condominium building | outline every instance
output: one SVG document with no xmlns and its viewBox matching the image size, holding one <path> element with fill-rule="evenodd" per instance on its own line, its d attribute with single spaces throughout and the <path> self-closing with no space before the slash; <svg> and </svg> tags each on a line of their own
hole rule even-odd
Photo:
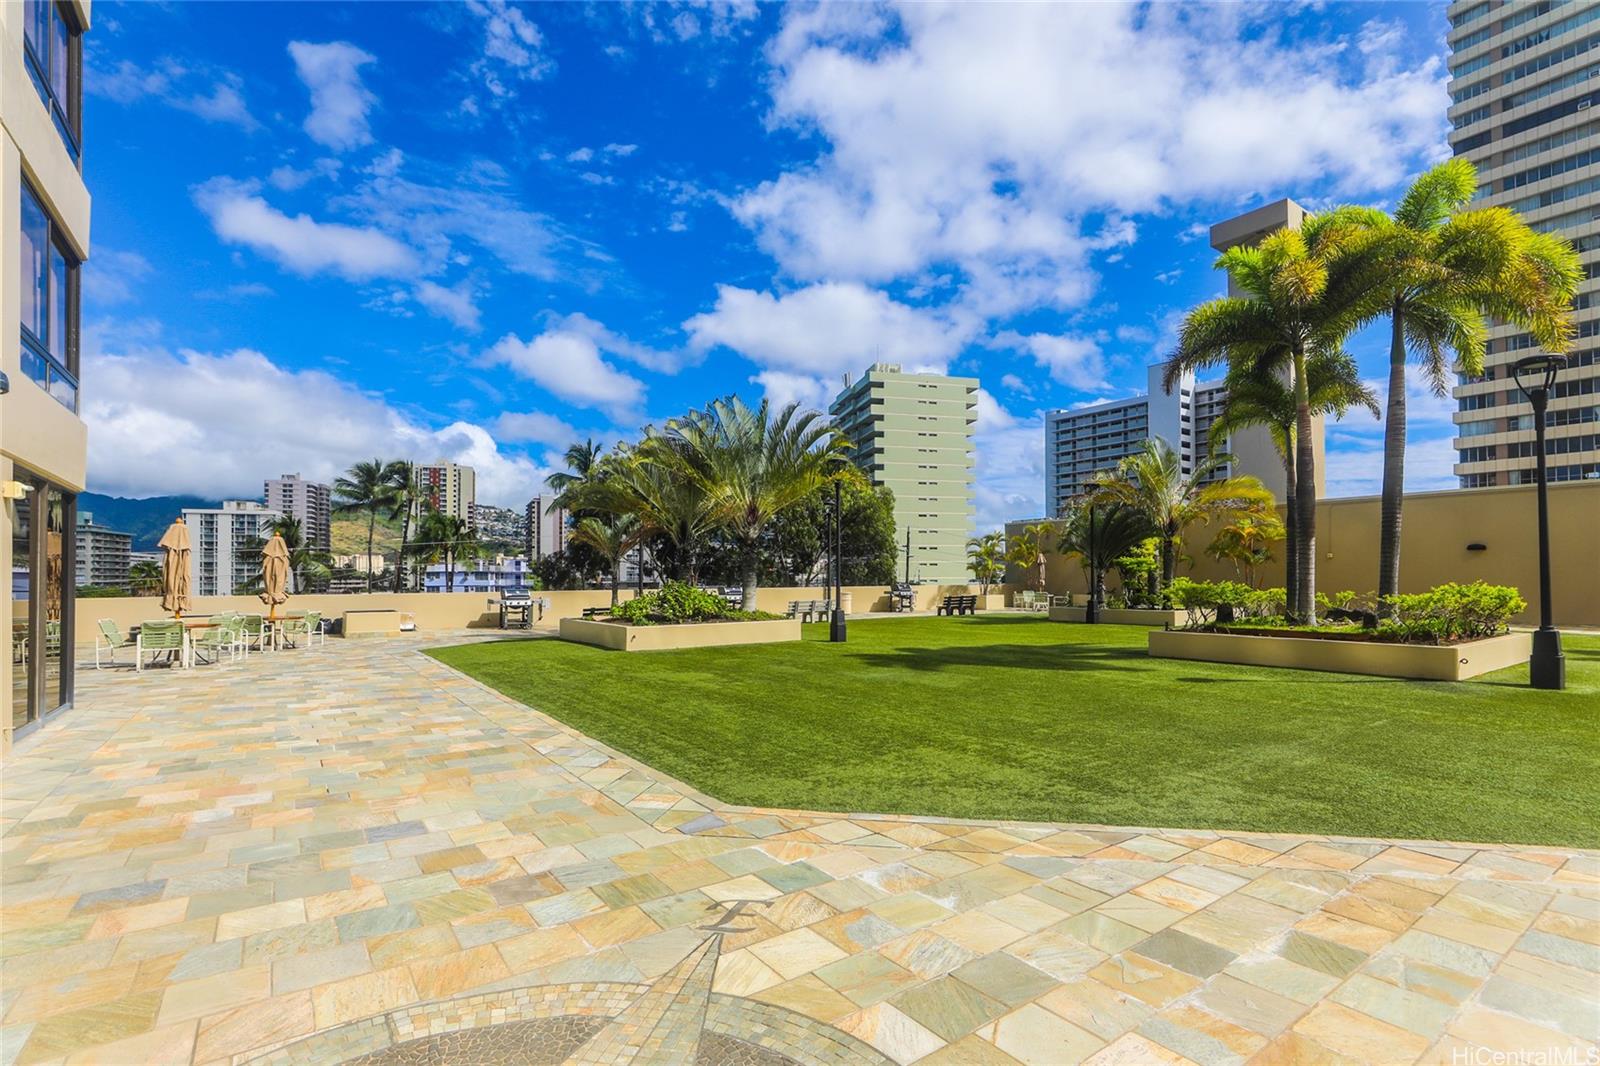
<svg viewBox="0 0 1600 1066">
<path fill-rule="evenodd" d="M 529 561 L 519 556 L 511 557 L 500 555 L 490 559 L 483 559 L 456 563 L 448 569 L 443 562 L 430 564 L 423 572 L 423 591 L 428 592 L 443 592 L 447 591 L 458 592 L 495 592 L 529 587 Z"/>
<path fill-rule="evenodd" d="M 0 573 L 11 572 L 13 588 L 26 589 L 26 596 L 0 598 L 0 753 L 8 749 L 12 739 L 72 704 L 76 500 L 85 486 L 87 433 L 79 412 L 79 273 L 89 251 L 90 197 L 81 174 L 81 37 L 90 24 L 89 0 L 15 0 L 0 5 L 0 291 Z"/>
<path fill-rule="evenodd" d="M 475 473 L 473 468 L 442 459 L 432 463 L 415 463 L 415 471 L 420 498 L 433 508 L 446 515 L 470 522 L 475 499 Z"/>
<path fill-rule="evenodd" d="M 481 541 L 522 546 L 527 539 L 526 520 L 525 515 L 513 509 L 484 504 L 474 503 L 471 509 L 470 523 Z"/>
<path fill-rule="evenodd" d="M 1478 166 L 1480 185 L 1474 206 L 1506 206 L 1518 212 L 1533 229 L 1560 234 L 1577 246 L 1586 274 L 1575 303 L 1576 339 L 1555 384 L 1546 417 L 1548 477 L 1557 481 L 1600 478 L 1600 281 L 1600 40 L 1600 1 L 1578 0 L 1505 3 L 1500 0 L 1460 0 L 1449 5 L 1451 148 Z M 1457 460 L 1454 470 L 1463 488 L 1529 483 L 1536 479 L 1533 416 L 1510 371 L 1513 363 L 1540 350 L 1527 333 L 1515 326 L 1494 324 L 1482 376 L 1460 378 L 1454 393 Z"/>
<path fill-rule="evenodd" d="M 840 432 L 851 442 L 851 458 L 876 484 L 893 490 L 896 540 L 904 554 L 909 533 L 909 562 L 903 554 L 896 571 L 902 576 L 909 570 L 911 580 L 932 583 L 967 581 L 966 545 L 975 512 L 974 432 L 978 379 L 902 371 L 899 365 L 878 363 L 841 389 L 829 409 Z"/>
<path fill-rule="evenodd" d="M 299 522 L 303 545 L 321 551 L 328 551 L 331 546 L 331 529 L 332 503 L 330 486 L 305 480 L 297 473 L 266 480 L 264 484 L 264 506 L 294 518 Z"/>
<path fill-rule="evenodd" d="M 1094 474 L 1114 468 L 1122 459 L 1140 450 L 1149 438 L 1163 438 L 1178 452 L 1182 473 L 1192 474 L 1213 450 L 1211 427 L 1226 409 L 1227 391 L 1222 380 L 1197 381 L 1192 373 L 1184 373 L 1169 391 L 1164 387 L 1165 363 L 1148 366 L 1146 394 L 1045 413 L 1045 502 L 1047 516 L 1059 516 L 1069 500 L 1087 490 Z M 1283 462 L 1265 427 L 1247 427 L 1216 443 L 1216 452 L 1230 456 L 1207 477 L 1208 482 L 1243 474 L 1255 476 L 1281 500 L 1287 486 Z M 1219 251 L 1241 244 L 1253 244 L 1277 229 L 1298 227 L 1305 213 L 1293 200 L 1283 199 L 1212 226 L 1211 246 Z M 1314 422 L 1313 446 L 1317 454 L 1317 491 L 1320 498 L 1324 485 L 1322 420 Z"/>
<path fill-rule="evenodd" d="M 526 506 L 524 517 L 525 553 L 530 562 L 561 551 L 565 548 L 567 532 L 567 512 L 556 504 L 552 495 L 540 495 L 532 498 Z"/>
<path fill-rule="evenodd" d="M 241 590 L 261 569 L 260 544 L 272 536 L 272 524 L 284 515 L 254 501 L 223 500 L 217 509 L 184 509 L 182 513 L 189 530 L 191 545 L 191 596 L 232 595 Z"/>
<path fill-rule="evenodd" d="M 75 535 L 76 559 L 76 583 L 79 587 L 86 586 L 121 588 L 127 586 L 131 561 L 132 535 L 95 524 L 91 513 L 79 513 Z"/>
</svg>

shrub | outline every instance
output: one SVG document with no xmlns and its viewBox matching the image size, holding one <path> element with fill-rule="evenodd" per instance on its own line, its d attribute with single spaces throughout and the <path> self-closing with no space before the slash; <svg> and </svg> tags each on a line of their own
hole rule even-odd
<svg viewBox="0 0 1600 1066">
<path fill-rule="evenodd" d="M 1169 587 L 1168 592 L 1175 607 L 1189 611 L 1188 628 L 1204 629 L 1234 620 L 1266 618 L 1282 614 L 1287 606 L 1285 589 L 1256 589 L 1237 581 L 1198 581 L 1178 576 Z"/>
<path fill-rule="evenodd" d="M 630 625 L 677 624 L 718 620 L 744 621 L 769 620 L 783 617 L 768 612 L 735 610 L 723 597 L 680 582 L 669 582 L 660 589 L 618 604 L 610 613 L 610 617 Z"/>
<path fill-rule="evenodd" d="M 1470 584 L 1451 583 L 1439 586 L 1425 593 L 1396 595 L 1390 599 L 1396 617 L 1380 627 L 1380 633 L 1392 639 L 1410 643 L 1446 643 L 1494 636 L 1508 630 L 1511 618 L 1528 606 L 1517 588 L 1506 586 L 1497 586 L 1478 581 Z"/>
</svg>

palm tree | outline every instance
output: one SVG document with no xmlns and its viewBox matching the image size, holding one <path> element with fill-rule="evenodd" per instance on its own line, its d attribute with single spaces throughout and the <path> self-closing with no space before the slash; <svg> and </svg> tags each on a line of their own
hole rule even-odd
<svg viewBox="0 0 1600 1066">
<path fill-rule="evenodd" d="M 1211 480 L 1221 465 L 1232 460 L 1229 455 L 1211 455 L 1199 461 L 1191 473 L 1184 473 L 1178 452 L 1162 437 L 1149 438 L 1139 451 L 1122 459 L 1116 468 L 1093 477 L 1090 502 L 1096 505 L 1123 504 L 1142 513 L 1160 541 L 1162 590 L 1169 586 L 1175 575 L 1178 540 L 1188 526 L 1272 503 L 1271 493 L 1255 478 L 1247 475 Z"/>
<path fill-rule="evenodd" d="M 1252 587 L 1257 587 L 1256 572 L 1258 567 L 1271 560 L 1271 545 L 1285 539 L 1286 532 L 1284 524 L 1277 516 L 1275 509 L 1239 512 L 1222 527 L 1206 550 L 1215 560 L 1231 562 L 1240 576 Z"/>
<path fill-rule="evenodd" d="M 1024 582 L 1031 586 L 1036 585 L 1035 591 L 1042 591 L 1045 583 L 1045 543 L 1055 529 L 1050 523 L 1035 523 L 1026 526 L 1017 534 L 1009 538 L 1006 545 L 1006 561 L 1022 570 Z"/>
<path fill-rule="evenodd" d="M 1285 468 L 1284 542 L 1289 564 L 1285 569 L 1286 604 L 1295 605 L 1296 569 L 1293 563 L 1296 541 L 1296 469 L 1295 432 L 1298 405 L 1293 390 L 1279 373 L 1255 374 L 1253 365 L 1243 364 L 1226 376 L 1226 399 L 1223 412 L 1210 426 L 1209 439 L 1213 452 L 1236 431 L 1252 426 L 1266 427 Z M 1308 400 L 1314 417 L 1332 414 L 1339 418 L 1356 406 L 1367 408 L 1376 419 L 1380 413 L 1374 392 L 1362 382 L 1354 359 L 1346 352 L 1318 352 L 1307 358 Z"/>
<path fill-rule="evenodd" d="M 637 543 L 641 533 L 641 523 L 636 515 L 624 513 L 603 517 L 589 516 L 581 519 L 574 524 L 570 533 L 570 539 L 588 546 L 605 558 L 612 568 L 611 595 L 611 607 L 617 607 L 621 575 L 621 564 L 628 551 Z"/>
<path fill-rule="evenodd" d="M 992 582 L 1004 573 L 1004 535 L 997 531 L 967 540 L 968 568 L 980 584 L 982 594 L 987 595 Z"/>
<path fill-rule="evenodd" d="M 638 448 L 614 450 L 598 475 L 573 495 L 580 508 L 598 510 L 610 515 L 631 514 L 639 521 L 639 542 L 655 537 L 665 541 L 690 585 L 696 583 L 701 554 L 720 517 L 718 503 L 700 479 L 682 475 L 687 459 L 681 453 L 682 443 L 648 428 Z"/>
<path fill-rule="evenodd" d="M 604 446 L 591 439 L 572 444 L 566 450 L 563 458 L 568 470 L 547 475 L 546 484 L 557 494 L 554 504 L 571 513 L 574 509 L 575 495 L 595 474 L 602 461 Z"/>
<path fill-rule="evenodd" d="M 336 479 L 333 491 L 334 502 L 333 511 L 338 514 L 356 514 L 365 511 L 368 519 L 367 558 L 367 591 L 371 593 L 373 570 L 371 564 L 377 512 L 390 505 L 392 494 L 392 486 L 385 473 L 387 466 L 380 458 L 356 463 L 346 474 Z"/>
<path fill-rule="evenodd" d="M 774 415 L 766 399 L 753 409 L 735 395 L 714 402 L 705 409 L 667 423 L 666 435 L 674 446 L 661 452 L 675 457 L 682 473 L 697 480 L 713 500 L 719 523 L 739 549 L 745 608 L 754 609 L 759 576 L 759 542 L 765 528 L 774 516 L 803 501 L 848 462 L 845 442 L 819 412 L 802 410 L 793 402 Z"/>
<path fill-rule="evenodd" d="M 387 463 L 382 474 L 390 492 L 390 508 L 388 514 L 390 521 L 398 517 L 401 521 L 401 537 L 392 590 L 397 593 L 403 590 L 405 568 L 404 561 L 408 554 L 408 545 L 412 515 L 421 497 L 414 464 L 405 460 L 398 460 Z"/>
<path fill-rule="evenodd" d="M 444 562 L 445 591 L 453 593 L 454 562 L 474 559 L 484 553 L 475 530 L 461 518 L 430 508 L 424 514 L 419 526 L 418 539 L 412 548 L 421 563 Z"/>
<path fill-rule="evenodd" d="M 1468 376 L 1481 374 L 1486 335 L 1485 314 L 1522 327 L 1547 351 L 1564 352 L 1572 338 L 1571 302 L 1584 275 L 1575 249 L 1559 235 L 1533 231 L 1514 211 L 1501 207 L 1467 210 L 1479 184 L 1474 164 L 1458 157 L 1437 165 L 1416 178 L 1391 216 L 1379 210 L 1363 211 L 1380 277 L 1371 317 L 1388 316 L 1391 332 L 1380 523 L 1379 594 L 1380 611 L 1399 590 L 1406 423 L 1406 367 L 1409 354 L 1416 359 L 1435 394 L 1445 395 L 1451 365 Z"/>
<path fill-rule="evenodd" d="M 1295 519 L 1297 531 L 1294 561 L 1298 604 L 1290 604 L 1290 615 L 1304 623 L 1315 622 L 1315 460 L 1307 360 L 1318 352 L 1343 350 L 1343 341 L 1361 319 L 1372 290 L 1370 257 L 1350 254 L 1361 247 L 1359 226 L 1344 209 L 1306 217 L 1299 230 L 1280 229 L 1253 246 L 1238 246 L 1225 250 L 1217 261 L 1242 295 L 1217 298 L 1198 306 L 1186 316 L 1175 353 L 1166 368 L 1165 383 L 1169 390 L 1185 371 L 1225 362 L 1236 367 L 1248 367 L 1252 377 L 1286 373 L 1295 397 Z"/>
<path fill-rule="evenodd" d="M 283 515 L 273 521 L 269 528 L 284 540 L 289 557 L 290 594 L 306 593 L 312 583 L 326 581 L 332 574 L 331 563 L 326 554 L 304 544 L 302 528 L 299 519 L 291 515 Z M 250 576 L 242 590 L 254 594 L 262 589 L 263 575 L 258 571 Z M 248 546 L 246 550 L 260 552 L 265 546 L 265 542 L 257 540 Z"/>
<path fill-rule="evenodd" d="M 1104 506 L 1094 503 L 1092 499 L 1080 498 L 1066 506 L 1056 550 L 1062 555 L 1080 557 L 1086 573 L 1089 597 L 1096 611 L 1104 603 L 1104 574 L 1121 558 L 1139 547 L 1153 532 L 1151 522 L 1140 509 L 1126 504 L 1114 503 Z"/>
<path fill-rule="evenodd" d="M 162 581 L 162 572 L 159 564 L 150 560 L 142 560 L 131 565 L 129 569 L 129 577 L 130 591 L 137 596 L 146 596 L 155 595 L 160 589 Z"/>
</svg>

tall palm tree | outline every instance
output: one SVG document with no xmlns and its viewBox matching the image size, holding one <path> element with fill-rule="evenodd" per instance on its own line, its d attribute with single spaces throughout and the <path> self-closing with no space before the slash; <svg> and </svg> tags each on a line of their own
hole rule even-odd
<svg viewBox="0 0 1600 1066">
<path fill-rule="evenodd" d="M 1458 157 L 1431 168 L 1416 179 L 1391 215 L 1375 209 L 1361 213 L 1379 269 L 1372 317 L 1389 317 L 1390 353 L 1385 425 L 1378 592 L 1381 610 L 1399 590 L 1406 423 L 1406 368 L 1409 356 L 1416 359 L 1435 394 L 1445 395 L 1452 365 L 1463 374 L 1481 374 L 1488 315 L 1521 326 L 1548 352 L 1566 351 L 1572 337 L 1571 302 L 1584 275 L 1576 251 L 1563 237 L 1530 229 L 1514 211 L 1501 207 L 1467 210 L 1479 184 L 1474 164 Z"/>
<path fill-rule="evenodd" d="M 353 514 L 366 513 L 368 524 L 367 551 L 367 592 L 372 592 L 373 568 L 371 564 L 377 513 L 389 506 L 392 495 L 391 485 L 385 474 L 388 465 L 381 459 L 357 462 L 346 474 L 337 478 L 333 488 L 333 511 L 338 514 Z"/>
<path fill-rule="evenodd" d="M 675 445 L 667 454 L 675 455 L 683 473 L 699 481 L 714 501 L 721 526 L 739 548 L 745 608 L 754 609 L 759 576 L 759 540 L 772 517 L 801 502 L 848 462 L 845 442 L 818 411 L 803 411 L 793 402 L 774 414 L 765 399 L 753 409 L 735 395 L 715 401 L 703 410 L 669 422 L 665 434 Z"/>
<path fill-rule="evenodd" d="M 602 461 L 605 448 L 591 438 L 584 441 L 571 444 L 562 456 L 568 470 L 550 474 L 546 479 L 546 483 L 557 495 L 554 504 L 570 512 L 574 510 L 574 496 L 595 474 Z"/>
<path fill-rule="evenodd" d="M 161 565 L 151 560 L 142 560 L 131 565 L 129 569 L 129 578 L 130 590 L 134 596 L 150 596 L 159 592 L 162 580 Z"/>
<path fill-rule="evenodd" d="M 968 568 L 979 583 L 982 594 L 988 595 L 991 583 L 1004 572 L 1004 538 L 1002 533 L 995 531 L 967 541 Z"/>
<path fill-rule="evenodd" d="M 1090 498 L 1080 498 L 1068 504 L 1061 521 L 1057 550 L 1062 555 L 1079 557 L 1086 572 L 1089 598 L 1096 609 L 1104 603 L 1104 575 L 1119 559 L 1135 549 L 1154 533 L 1150 519 L 1139 508 L 1122 503 L 1097 504 Z"/>
<path fill-rule="evenodd" d="M 423 564 L 442 561 L 444 565 L 445 590 L 453 593 L 454 567 L 455 562 L 476 559 L 484 553 L 474 529 L 462 519 L 430 508 L 424 514 L 419 525 L 418 538 L 412 549 Z"/>
<path fill-rule="evenodd" d="M 1285 486 L 1284 540 L 1287 563 L 1285 570 L 1286 603 L 1296 604 L 1296 568 L 1293 564 L 1296 542 L 1296 435 L 1297 403 L 1294 391 L 1278 372 L 1258 374 L 1253 364 L 1243 363 L 1226 375 L 1226 399 L 1223 413 L 1210 425 L 1209 438 L 1213 452 L 1236 431 L 1252 426 L 1266 427 L 1284 466 Z M 1374 392 L 1362 382 L 1354 359 L 1346 352 L 1317 352 L 1307 358 L 1308 400 L 1313 416 L 1342 416 L 1356 406 L 1367 408 L 1375 418 L 1380 414 Z"/>
<path fill-rule="evenodd" d="M 1211 455 L 1199 461 L 1191 473 L 1184 473 L 1179 453 L 1162 437 L 1149 438 L 1141 449 L 1121 460 L 1118 466 L 1093 478 L 1090 502 L 1096 505 L 1121 504 L 1142 512 L 1160 542 L 1162 590 L 1169 586 L 1175 575 L 1178 540 L 1187 527 L 1272 503 L 1272 495 L 1256 478 L 1245 475 L 1210 481 L 1221 465 L 1232 460 L 1229 455 Z"/>
<path fill-rule="evenodd" d="M 576 521 L 570 533 L 570 539 L 588 546 L 607 560 L 612 570 L 611 593 L 611 607 L 617 606 L 620 586 L 622 560 L 638 541 L 642 527 L 637 515 L 622 513 L 603 517 L 589 516 Z"/>
<path fill-rule="evenodd" d="M 402 592 L 412 516 L 421 497 L 414 464 L 404 459 L 387 463 L 382 474 L 390 492 L 389 520 L 399 518 L 401 522 L 401 538 L 392 592 Z"/>
<path fill-rule="evenodd" d="M 641 443 L 634 449 L 619 448 L 610 455 L 601 475 L 574 495 L 579 507 L 598 510 L 610 515 L 631 514 L 639 521 L 638 541 L 656 538 L 664 540 L 691 585 L 697 581 L 698 568 L 708 540 L 720 521 L 719 503 L 700 479 L 684 476 L 686 457 L 681 453 L 682 443 L 648 428 Z"/>
<path fill-rule="evenodd" d="M 268 528 L 284 540 L 289 557 L 290 594 L 297 594 L 307 592 L 312 584 L 328 580 L 332 572 L 331 562 L 327 555 L 305 544 L 300 520 L 292 515 L 283 515 L 273 521 Z M 263 585 L 263 576 L 259 570 L 252 574 L 243 587 L 245 593 L 258 593 Z M 258 540 L 247 546 L 247 551 L 260 552 L 265 546 L 265 541 Z"/>
<path fill-rule="evenodd" d="M 1238 246 L 1225 250 L 1217 261 L 1242 295 L 1217 298 L 1195 307 L 1185 318 L 1175 353 L 1166 368 L 1165 383 L 1169 390 L 1186 371 L 1221 363 L 1250 367 L 1252 375 L 1286 374 L 1295 394 L 1295 498 L 1297 534 L 1294 559 L 1298 604 L 1291 604 L 1291 615 L 1303 623 L 1315 621 L 1315 463 L 1307 360 L 1317 352 L 1343 350 L 1343 341 L 1361 320 L 1372 290 L 1370 259 L 1352 253 L 1361 247 L 1359 224 L 1341 209 L 1306 217 L 1299 230 L 1280 229 L 1253 246 Z"/>
</svg>

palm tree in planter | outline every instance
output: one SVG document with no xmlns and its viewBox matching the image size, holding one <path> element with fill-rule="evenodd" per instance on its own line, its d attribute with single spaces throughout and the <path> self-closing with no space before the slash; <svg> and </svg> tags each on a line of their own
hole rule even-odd
<svg viewBox="0 0 1600 1066">
<path fill-rule="evenodd" d="M 1294 564 L 1296 538 L 1296 397 L 1292 388 L 1279 373 L 1257 374 L 1253 365 L 1247 363 L 1230 371 L 1226 378 L 1226 399 L 1223 413 L 1210 425 L 1209 436 L 1213 450 L 1239 430 L 1254 426 L 1266 428 L 1284 466 L 1286 503 L 1282 525 L 1287 563 L 1285 570 L 1286 603 L 1295 605 L 1296 571 Z M 1347 352 L 1317 352 L 1306 359 L 1309 404 L 1314 417 L 1332 415 L 1339 418 L 1355 407 L 1365 407 L 1377 419 L 1379 410 L 1375 393 L 1361 381 L 1355 361 Z"/>
<path fill-rule="evenodd" d="M 991 532 L 980 537 L 969 539 L 967 543 L 968 567 L 980 585 L 981 593 L 986 596 L 994 580 L 1003 575 L 1005 567 L 1004 556 L 1004 538 L 1000 532 Z"/>
<path fill-rule="evenodd" d="M 614 609 L 618 605 L 622 561 L 641 537 L 642 527 L 637 514 L 621 513 L 603 516 L 590 515 L 575 522 L 569 534 L 570 539 L 591 548 L 608 562 L 612 570 L 611 593 L 611 605 Z"/>
<path fill-rule="evenodd" d="M 636 542 L 665 542 L 669 555 L 691 585 L 697 582 L 699 564 L 719 520 L 718 503 L 701 480 L 683 475 L 685 460 L 680 451 L 683 444 L 647 428 L 643 441 L 636 448 L 616 450 L 603 475 L 575 495 L 581 508 L 591 508 L 607 515 L 631 514 L 640 522 Z"/>
<path fill-rule="evenodd" d="M 1522 327 L 1547 352 L 1565 352 L 1573 335 L 1571 303 L 1584 274 L 1576 250 L 1559 235 L 1532 230 L 1515 212 L 1503 207 L 1467 209 L 1478 188 L 1477 170 L 1468 160 L 1458 157 L 1437 165 L 1417 178 L 1391 215 L 1375 209 L 1359 213 L 1371 239 L 1378 283 L 1370 317 L 1390 320 L 1390 349 L 1380 521 L 1379 600 L 1381 612 L 1398 591 L 1406 434 L 1406 369 L 1409 357 L 1416 359 L 1434 393 L 1444 396 L 1452 367 L 1465 375 L 1481 375 L 1486 333 L 1485 314 Z"/>
<path fill-rule="evenodd" d="M 1220 561 L 1230 562 L 1245 582 L 1253 588 L 1257 587 L 1257 569 L 1272 559 L 1271 545 L 1285 539 L 1285 524 L 1278 518 L 1275 509 L 1264 508 L 1258 511 L 1247 511 L 1236 514 L 1222 527 L 1206 550 L 1207 554 Z"/>
<path fill-rule="evenodd" d="M 720 527 L 739 549 L 745 609 L 755 609 L 759 576 L 761 536 L 774 516 L 804 501 L 849 461 L 846 443 L 820 413 L 791 404 L 774 413 L 765 399 L 754 409 L 733 395 L 667 424 L 666 435 L 675 446 L 662 454 L 673 456 L 682 474 L 698 481 L 714 502 Z"/>
<path fill-rule="evenodd" d="M 1236 476 L 1214 481 L 1209 480 L 1231 456 L 1213 455 L 1199 461 L 1191 473 L 1184 473 L 1178 452 L 1160 436 L 1148 439 L 1140 450 L 1124 458 L 1114 470 L 1095 476 L 1089 500 L 1096 505 L 1122 504 L 1142 513 L 1160 541 L 1161 591 L 1170 585 L 1175 575 L 1178 542 L 1186 527 L 1272 504 L 1272 495 L 1254 476 Z"/>
<path fill-rule="evenodd" d="M 1124 503 L 1097 504 L 1088 499 L 1081 498 L 1069 504 L 1061 522 L 1057 550 L 1061 555 L 1079 557 L 1084 567 L 1092 610 L 1090 620 L 1097 620 L 1105 598 L 1104 575 L 1118 560 L 1138 548 L 1153 532 L 1152 524 L 1142 510 Z"/>
<path fill-rule="evenodd" d="M 1051 523 L 1035 523 L 1027 525 L 1017 534 L 1007 539 L 1005 561 L 1022 571 L 1024 582 L 1036 591 L 1042 591 L 1045 585 L 1046 569 L 1045 543 L 1055 531 Z"/>
<path fill-rule="evenodd" d="M 570 513 L 576 509 L 576 496 L 591 482 L 598 477 L 605 451 L 604 446 L 591 439 L 572 444 L 566 449 L 563 460 L 568 470 L 555 472 L 546 478 L 546 484 L 557 494 L 554 504 Z"/>
<path fill-rule="evenodd" d="M 1253 376 L 1284 375 L 1295 394 L 1295 587 L 1299 603 L 1290 605 L 1290 615 L 1302 623 L 1315 623 L 1315 459 L 1307 360 L 1318 352 L 1343 350 L 1343 341 L 1366 314 L 1374 286 L 1372 260 L 1360 235 L 1365 231 L 1346 209 L 1306 217 L 1299 230 L 1280 229 L 1253 245 L 1226 249 L 1217 261 L 1242 295 L 1217 298 L 1195 308 L 1185 317 L 1176 351 L 1166 368 L 1165 385 L 1170 390 L 1187 370 L 1224 363 Z"/>
<path fill-rule="evenodd" d="M 379 510 L 389 508 L 392 497 L 392 485 L 386 474 L 389 465 L 379 459 L 357 462 L 346 474 L 337 478 L 333 488 L 333 509 L 336 514 L 347 515 L 366 512 L 368 524 L 367 551 L 367 592 L 372 592 L 373 568 L 371 564 L 377 515 Z"/>
</svg>

